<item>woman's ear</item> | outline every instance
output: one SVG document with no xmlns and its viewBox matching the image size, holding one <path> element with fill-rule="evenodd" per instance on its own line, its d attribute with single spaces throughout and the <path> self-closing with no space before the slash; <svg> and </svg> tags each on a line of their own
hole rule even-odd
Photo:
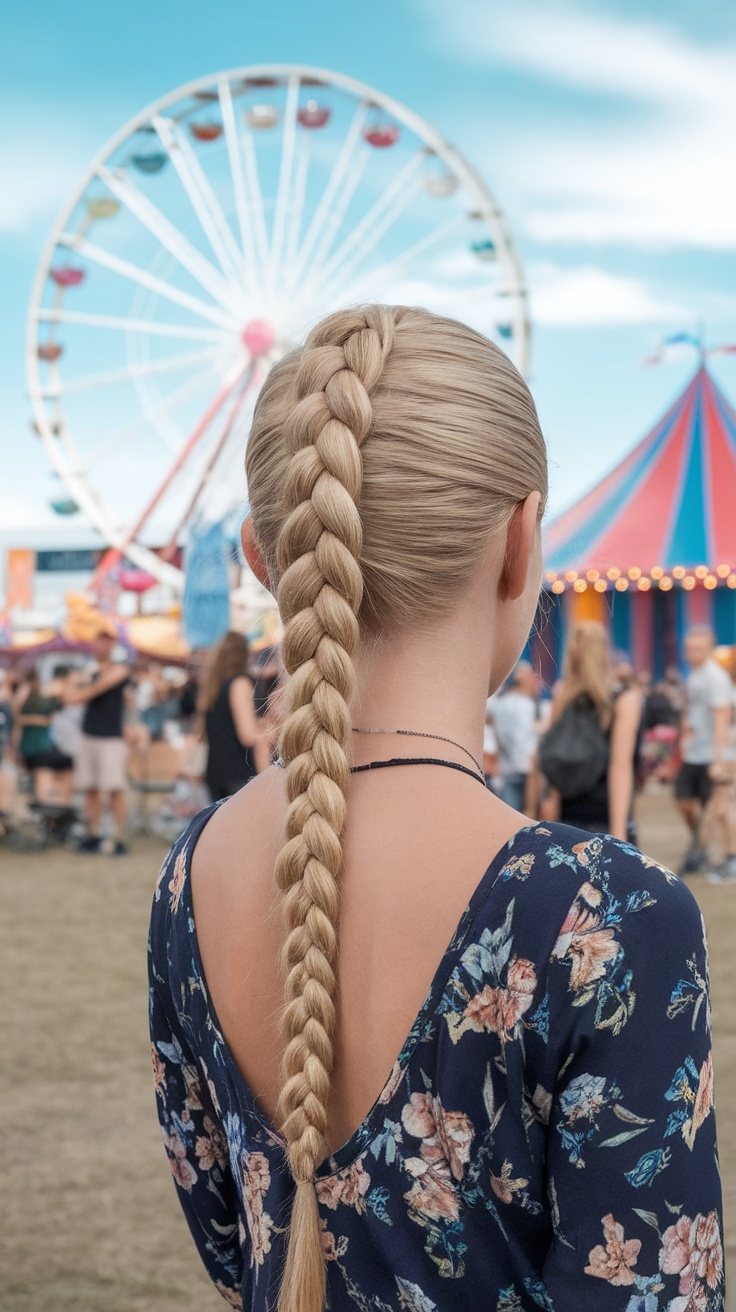
<svg viewBox="0 0 736 1312">
<path fill-rule="evenodd" d="M 501 596 L 503 600 L 516 600 L 523 594 L 526 588 L 530 569 L 535 553 L 541 494 L 537 491 L 529 494 L 525 500 L 516 506 L 508 523 L 504 561 L 500 582 Z"/>
<path fill-rule="evenodd" d="M 243 552 L 249 566 L 257 579 L 268 591 L 272 590 L 267 568 L 263 557 L 254 535 L 251 515 L 249 513 L 242 522 L 240 533 Z"/>
</svg>

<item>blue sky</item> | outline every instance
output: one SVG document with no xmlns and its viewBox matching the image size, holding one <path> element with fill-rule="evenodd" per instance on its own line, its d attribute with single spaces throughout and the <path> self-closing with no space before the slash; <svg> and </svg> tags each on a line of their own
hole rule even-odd
<svg viewBox="0 0 736 1312">
<path fill-rule="evenodd" d="M 736 116 L 736 9 L 730 1 L 697 6 L 678 0 L 563 2 L 552 0 L 384 0 L 353 6 L 338 0 L 253 5 L 249 0 L 167 4 L 130 0 L 122 7 L 75 0 L 59 5 L 37 0 L 6 19 L 0 62 L 3 121 L 0 202 L 0 442 L 3 448 L 0 525 L 42 523 L 54 486 L 37 442 L 29 430 L 23 359 L 24 321 L 31 283 L 45 237 L 89 159 L 122 123 L 155 98 L 191 78 L 251 63 L 294 61 L 342 71 L 406 102 L 460 147 L 492 187 L 511 222 L 531 286 L 534 332 L 531 380 L 553 460 L 552 506 L 558 510 L 605 471 L 657 418 L 695 366 L 688 354 L 664 368 L 642 369 L 639 362 L 664 334 L 705 325 L 709 341 L 736 341 L 736 179 L 733 139 Z M 736 400 L 736 357 L 712 364 L 720 384 Z"/>
</svg>

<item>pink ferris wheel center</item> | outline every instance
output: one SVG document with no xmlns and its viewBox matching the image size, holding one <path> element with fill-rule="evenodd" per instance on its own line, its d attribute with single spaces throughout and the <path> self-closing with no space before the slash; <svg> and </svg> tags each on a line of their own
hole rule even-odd
<svg viewBox="0 0 736 1312">
<path fill-rule="evenodd" d="M 510 231 L 492 193 L 464 158 L 433 127 L 400 103 L 340 73 L 281 63 L 231 70 L 174 89 L 124 124 L 88 166 L 49 236 L 34 283 L 27 341 L 29 387 L 38 433 L 68 496 L 53 501 L 54 514 L 84 513 L 121 560 L 180 591 L 184 584 L 177 553 L 193 518 L 216 519 L 239 503 L 235 460 L 245 442 L 255 397 L 269 369 L 323 313 L 341 304 L 402 299 L 396 289 L 419 284 L 433 289 L 425 298 L 445 305 L 501 341 L 523 369 L 530 326 L 523 273 Z M 141 459 L 146 479 L 129 475 Z"/>
<path fill-rule="evenodd" d="M 252 357 L 256 359 L 265 356 L 273 347 L 276 340 L 276 335 L 271 325 L 265 320 L 256 319 L 249 322 L 242 331 L 242 342 Z"/>
</svg>

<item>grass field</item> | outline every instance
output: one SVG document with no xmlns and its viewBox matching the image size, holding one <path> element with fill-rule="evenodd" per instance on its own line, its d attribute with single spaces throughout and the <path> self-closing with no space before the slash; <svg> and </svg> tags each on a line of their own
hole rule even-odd
<svg viewBox="0 0 736 1312">
<path fill-rule="evenodd" d="M 0 1311 L 7 1312 L 212 1312 L 225 1306 L 204 1277 L 178 1206 L 160 1141 L 153 1100 L 147 1030 L 145 943 L 152 885 L 164 849 L 158 841 L 138 839 L 130 858 L 83 857 L 57 850 L 35 856 L 0 851 L 0 951 L 4 996 L 0 1014 L 3 1221 L 0 1227 Z M 736 888 L 718 888 L 698 879 L 691 881 L 708 923 L 713 973 L 717 1101 L 726 1210 L 727 1254 L 733 1259 L 736 1236 Z M 640 845 L 660 860 L 676 864 L 685 836 L 668 797 L 646 798 L 641 817 Z"/>
</svg>

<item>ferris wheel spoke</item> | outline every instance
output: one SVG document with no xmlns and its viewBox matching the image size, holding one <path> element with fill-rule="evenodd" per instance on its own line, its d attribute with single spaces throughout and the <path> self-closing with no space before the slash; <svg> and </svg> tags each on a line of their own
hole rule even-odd
<svg viewBox="0 0 736 1312">
<path fill-rule="evenodd" d="M 178 125 L 156 114 L 151 121 L 171 159 L 204 232 L 225 276 L 239 285 L 243 282 L 244 270 L 244 261 L 222 209 L 194 151 Z"/>
<path fill-rule="evenodd" d="M 41 389 L 41 396 L 54 397 L 92 390 L 96 388 L 110 386 L 127 381 L 132 377 L 142 377 L 175 372 L 206 360 L 213 360 L 219 353 L 219 347 L 210 347 L 203 350 L 152 361 L 135 361 L 122 368 L 70 379 L 63 382 L 59 380 Z"/>
<path fill-rule="evenodd" d="M 289 288 L 294 287 L 300 279 L 325 224 L 333 213 L 335 200 L 348 170 L 366 118 L 368 107 L 367 102 L 361 100 L 357 108 L 336 160 L 324 191 L 317 205 L 297 256 L 289 283 Z M 363 167 L 368 153 L 366 147 L 363 152 Z"/>
<path fill-rule="evenodd" d="M 79 325 L 94 328 L 145 333 L 150 335 L 226 343 L 230 337 L 222 330 L 192 327 L 151 320 L 143 320 L 53 308 L 42 308 L 35 314 L 38 321 L 44 322 Z"/>
<path fill-rule="evenodd" d="M 350 254 L 332 272 L 332 276 L 323 286 L 325 294 L 328 298 L 344 287 L 346 279 L 352 275 L 365 261 L 381 240 L 415 199 L 419 186 L 417 182 L 413 187 L 408 185 L 404 193 L 394 196 L 392 205 L 384 209 L 383 215 L 364 235 L 362 241 L 355 246 Z"/>
<path fill-rule="evenodd" d="M 249 128 L 244 123 L 241 137 L 245 167 L 246 183 L 253 213 L 253 225 L 259 260 L 264 269 L 268 263 L 269 247 L 265 217 L 265 210 L 253 137 Z"/>
<path fill-rule="evenodd" d="M 336 235 L 339 231 L 351 202 L 362 178 L 370 151 L 366 145 L 359 153 L 345 179 L 342 189 L 333 206 L 331 215 L 316 249 L 313 262 L 317 270 L 328 256 Z"/>
<path fill-rule="evenodd" d="M 450 238 L 466 224 L 465 215 L 455 217 L 415 242 L 390 260 L 379 266 L 371 269 L 358 277 L 349 287 L 350 297 L 369 280 L 372 285 L 378 286 L 382 280 L 396 276 L 421 255 L 425 255 L 433 247 Z M 480 290 L 483 296 L 488 295 L 488 289 L 484 287 Z"/>
<path fill-rule="evenodd" d="M 301 139 L 295 173 L 294 193 L 287 235 L 283 269 L 287 276 L 281 280 L 284 288 L 288 280 L 288 272 L 293 268 L 297 252 L 299 235 L 301 229 L 305 206 L 307 185 L 309 170 L 309 135 L 304 133 Z"/>
<path fill-rule="evenodd" d="M 238 222 L 245 261 L 244 268 L 244 277 L 252 294 L 257 291 L 258 283 L 256 272 L 255 238 L 253 217 L 245 185 L 240 145 L 237 130 L 230 86 L 226 78 L 217 85 L 231 175 Z"/>
<path fill-rule="evenodd" d="M 117 177 L 107 166 L 102 165 L 97 168 L 97 174 L 106 186 L 177 261 L 184 268 L 188 271 L 213 298 L 216 302 L 229 309 L 233 309 L 233 293 L 231 287 L 218 271 L 181 233 L 160 210 L 128 179 Z"/>
<path fill-rule="evenodd" d="M 121 447 L 127 444 L 142 430 L 151 425 L 156 426 L 156 420 L 195 394 L 217 377 L 218 371 L 212 366 L 197 373 L 165 397 L 146 407 L 141 415 L 96 445 L 89 451 L 80 467 L 82 473 L 92 468 Z"/>
<path fill-rule="evenodd" d="M 274 288 L 283 246 L 286 222 L 290 206 L 290 197 L 297 135 L 297 112 L 300 81 L 298 76 L 292 74 L 287 80 L 287 87 L 281 160 L 273 220 L 272 235 L 267 271 L 267 284 L 270 290 Z"/>
<path fill-rule="evenodd" d="M 62 233 L 58 239 L 58 244 L 76 252 L 92 262 L 107 268 L 124 278 L 134 282 L 205 319 L 231 331 L 238 329 L 238 320 L 216 307 L 212 306 L 153 274 L 105 250 L 76 233 Z"/>
<path fill-rule="evenodd" d="M 386 214 L 391 215 L 391 222 L 409 205 L 415 197 L 416 189 L 409 185 L 415 178 L 425 159 L 425 151 L 423 147 L 415 153 L 382 193 L 335 252 L 318 271 L 324 279 L 331 279 L 339 268 L 356 249 L 361 249 L 380 225 L 381 236 L 391 224 L 384 225 Z"/>
</svg>

